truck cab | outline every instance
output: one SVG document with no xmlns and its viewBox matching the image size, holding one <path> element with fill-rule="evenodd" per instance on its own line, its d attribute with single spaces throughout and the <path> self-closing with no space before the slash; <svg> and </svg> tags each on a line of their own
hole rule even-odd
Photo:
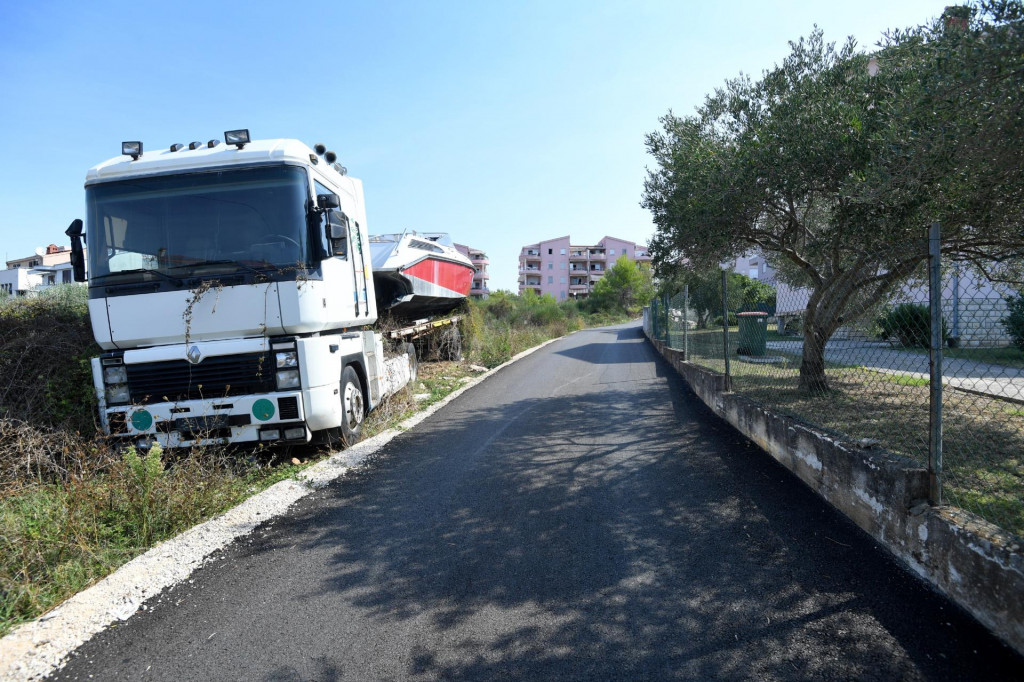
<svg viewBox="0 0 1024 682">
<path fill-rule="evenodd" d="M 344 171 L 320 145 L 315 150 L 293 139 L 249 140 L 247 131 L 228 131 L 225 142 L 178 144 L 150 153 L 138 142 L 123 144 L 123 154 L 89 169 L 86 179 L 85 251 L 72 231 L 73 249 L 88 256 L 89 311 L 94 337 L 105 353 L 93 361 L 93 373 L 104 430 L 144 447 L 156 441 L 167 448 L 215 442 L 307 442 L 317 433 L 357 439 L 364 415 L 403 383 L 401 363 L 385 363 L 380 336 L 369 327 L 377 320 L 362 184 Z"/>
</svg>

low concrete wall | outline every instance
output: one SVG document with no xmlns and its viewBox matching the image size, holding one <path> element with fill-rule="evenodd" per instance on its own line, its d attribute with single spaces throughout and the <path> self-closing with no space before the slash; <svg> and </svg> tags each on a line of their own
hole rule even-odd
<svg viewBox="0 0 1024 682">
<path fill-rule="evenodd" d="M 795 474 L 812 489 L 884 545 L 918 575 L 927 580 L 1024 655 L 1024 559 L 1018 539 L 974 515 L 958 509 L 931 507 L 928 503 L 928 471 L 911 460 L 876 449 L 861 449 L 855 444 L 838 440 L 793 418 L 777 415 L 745 397 L 726 391 L 725 377 L 684 361 L 682 352 L 668 348 L 660 341 L 649 339 L 706 405 Z"/>
</svg>

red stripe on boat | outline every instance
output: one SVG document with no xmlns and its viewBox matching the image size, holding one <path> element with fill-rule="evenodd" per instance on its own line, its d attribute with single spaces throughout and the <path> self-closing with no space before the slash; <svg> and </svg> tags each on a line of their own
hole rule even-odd
<svg viewBox="0 0 1024 682">
<path fill-rule="evenodd" d="M 436 260 L 428 258 L 408 268 L 403 268 L 402 272 L 426 281 L 435 283 L 443 287 L 459 293 L 463 296 L 468 296 L 471 287 L 474 270 L 461 264 L 445 261 Z"/>
</svg>

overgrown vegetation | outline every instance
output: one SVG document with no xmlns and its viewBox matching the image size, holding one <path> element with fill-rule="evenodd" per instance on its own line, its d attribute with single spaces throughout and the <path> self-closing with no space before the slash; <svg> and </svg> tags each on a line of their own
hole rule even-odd
<svg viewBox="0 0 1024 682">
<path fill-rule="evenodd" d="M 312 447 L 296 450 L 211 447 L 180 451 L 118 452 L 97 435 L 96 410 L 89 359 L 100 352 L 92 337 L 84 287 L 54 287 L 35 297 L 0 300 L 0 637 L 19 623 L 38 616 L 156 544 L 222 512 L 328 454 Z M 630 315 L 614 304 L 602 309 L 592 303 L 557 303 L 550 297 L 497 293 L 488 300 L 469 302 L 462 329 L 464 361 L 421 363 L 418 380 L 369 415 L 365 434 L 380 433 L 457 389 L 478 372 L 469 363 L 494 367 L 526 348 L 585 326 L 623 321 Z"/>
<path fill-rule="evenodd" d="M 493 292 L 487 300 L 470 300 L 462 328 L 463 350 L 468 360 L 488 368 L 502 364 L 520 352 L 552 338 L 556 338 L 585 327 L 619 323 L 635 317 L 653 293 L 648 270 L 627 259 L 621 259 L 600 282 L 593 298 L 558 302 L 550 295 L 540 296 L 529 289 L 519 296 L 503 291 Z M 599 286 L 610 276 L 609 286 Z"/>
</svg>

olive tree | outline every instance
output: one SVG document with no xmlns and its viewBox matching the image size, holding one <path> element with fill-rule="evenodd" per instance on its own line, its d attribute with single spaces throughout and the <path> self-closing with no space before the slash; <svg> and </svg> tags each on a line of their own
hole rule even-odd
<svg viewBox="0 0 1024 682">
<path fill-rule="evenodd" d="M 1020 148 L 1020 91 L 1022 75 L 1019 45 L 1019 14 L 986 6 L 966 9 L 967 22 L 942 23 L 890 35 L 884 47 L 872 55 L 858 52 L 852 39 L 839 46 L 824 41 L 821 31 L 791 44 L 791 54 L 756 81 L 744 76 L 726 82 L 691 116 L 665 115 L 661 130 L 647 136 L 646 144 L 657 165 L 647 173 L 642 204 L 652 212 L 657 230 L 651 244 L 656 273 L 662 278 L 679 263 L 711 265 L 756 249 L 783 266 L 780 272 L 808 290 L 799 385 L 808 390 L 827 390 L 824 345 L 842 324 L 863 309 L 886 298 L 927 259 L 926 225 L 933 220 L 943 221 L 943 249 L 960 257 L 980 260 L 1005 258 L 1024 247 L 1019 204 L 994 199 L 991 186 L 999 187 L 1006 196 L 1020 197 L 1021 155 L 1002 151 Z M 967 81 L 987 72 L 988 85 Z M 1003 98 L 982 97 L 982 92 L 1004 94 Z"/>
</svg>

